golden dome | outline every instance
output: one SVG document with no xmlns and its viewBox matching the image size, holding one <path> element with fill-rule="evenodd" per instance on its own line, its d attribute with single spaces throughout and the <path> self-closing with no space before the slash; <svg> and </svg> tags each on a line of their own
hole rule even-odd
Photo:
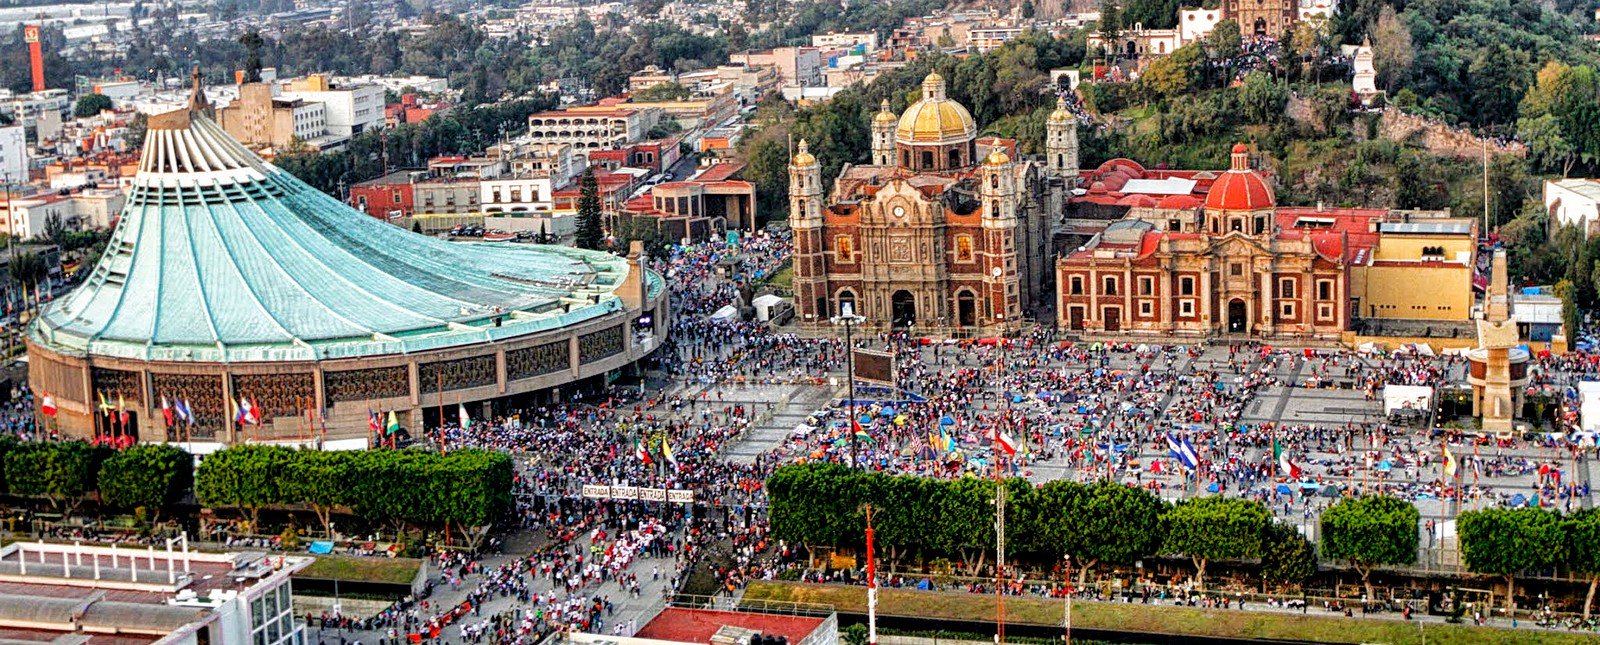
<svg viewBox="0 0 1600 645">
<path fill-rule="evenodd" d="M 1001 148 L 996 148 L 985 158 L 985 163 L 991 165 L 1005 165 L 1011 163 L 1011 159 Z"/>
<path fill-rule="evenodd" d="M 794 166 L 807 166 L 816 164 L 816 160 L 814 156 L 808 152 L 808 145 L 805 139 L 801 139 L 798 145 L 796 154 L 792 157 L 791 164 Z"/>
<path fill-rule="evenodd" d="M 881 124 L 891 125 L 896 123 L 899 119 L 891 112 L 889 100 L 883 99 L 880 110 L 874 117 L 874 123 Z"/>
<path fill-rule="evenodd" d="M 1055 110 L 1048 116 L 1048 122 L 1054 124 L 1066 123 L 1072 121 L 1075 117 L 1067 107 L 1066 101 L 1064 97 L 1058 97 Z"/>
<path fill-rule="evenodd" d="M 896 133 L 897 142 L 903 144 L 949 144 L 972 140 L 976 134 L 975 122 L 966 108 L 959 103 L 948 99 L 945 94 L 945 84 L 943 78 L 936 73 L 931 73 L 923 80 L 923 97 L 909 107 L 899 118 Z"/>
</svg>

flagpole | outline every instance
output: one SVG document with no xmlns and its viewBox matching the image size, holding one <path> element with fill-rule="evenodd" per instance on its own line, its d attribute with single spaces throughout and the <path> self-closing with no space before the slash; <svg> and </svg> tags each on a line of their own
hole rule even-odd
<svg viewBox="0 0 1600 645">
<path fill-rule="evenodd" d="M 868 596 L 867 600 L 868 614 L 868 645 L 877 645 L 878 638 L 876 617 L 877 597 L 877 590 L 874 546 L 874 529 L 872 519 L 872 506 L 868 503 L 865 507 L 866 513 L 866 537 L 867 577 Z"/>
<path fill-rule="evenodd" d="M 437 373 L 437 408 L 439 419 L 436 431 L 436 438 L 440 452 L 443 452 L 443 428 L 444 424 L 443 401 L 444 388 L 443 387 L 443 370 L 442 366 Z"/>
</svg>

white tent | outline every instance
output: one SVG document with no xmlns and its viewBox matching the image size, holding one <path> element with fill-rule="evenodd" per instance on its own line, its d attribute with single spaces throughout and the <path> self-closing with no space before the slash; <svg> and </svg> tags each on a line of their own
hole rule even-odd
<svg viewBox="0 0 1600 645">
<path fill-rule="evenodd" d="M 1358 345 L 1358 352 L 1362 354 L 1370 354 L 1376 352 L 1382 351 L 1382 347 L 1381 344 L 1373 342 L 1365 342 Z"/>
<path fill-rule="evenodd" d="M 738 308 L 732 305 L 726 305 L 712 314 L 710 318 L 714 320 L 729 320 L 737 318 L 738 314 Z"/>
<path fill-rule="evenodd" d="M 1427 410 L 1431 404 L 1434 388 L 1427 386 L 1401 385 L 1389 384 L 1384 387 L 1383 392 L 1385 414 L 1392 414 L 1397 410 L 1404 409 Z"/>
<path fill-rule="evenodd" d="M 1585 431 L 1592 432 L 1600 431 L 1600 382 L 1592 381 L 1580 381 L 1577 386 L 1580 402 L 1580 428 Z"/>
<path fill-rule="evenodd" d="M 752 305 L 755 310 L 755 316 L 757 320 L 764 322 L 770 320 L 774 308 L 785 301 L 783 298 L 774 294 L 766 294 L 755 297 L 752 301 Z"/>
</svg>

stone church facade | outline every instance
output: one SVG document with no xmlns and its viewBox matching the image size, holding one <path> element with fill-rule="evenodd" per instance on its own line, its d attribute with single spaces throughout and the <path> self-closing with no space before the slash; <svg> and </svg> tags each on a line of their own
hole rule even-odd
<svg viewBox="0 0 1600 645">
<path fill-rule="evenodd" d="M 817 161 L 802 140 L 790 162 L 790 225 L 794 235 L 794 302 L 801 325 L 823 326 L 846 309 L 862 317 L 871 328 L 904 328 L 931 335 L 991 333 L 1008 329 L 1031 316 L 1052 295 L 1049 241 L 1065 194 L 1078 176 L 1076 119 L 1061 105 L 1049 120 L 1044 162 L 1018 160 L 1015 140 L 976 137 L 977 127 L 966 108 L 947 97 L 944 79 L 935 72 L 924 79 L 921 98 L 896 117 L 886 101 L 872 123 L 871 164 L 845 166 L 829 187 L 823 180 Z"/>
</svg>

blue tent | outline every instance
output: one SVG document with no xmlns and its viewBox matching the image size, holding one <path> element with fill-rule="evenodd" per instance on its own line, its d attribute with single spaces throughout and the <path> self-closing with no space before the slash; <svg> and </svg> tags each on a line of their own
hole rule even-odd
<svg viewBox="0 0 1600 645">
<path fill-rule="evenodd" d="M 1292 489 L 1286 484 L 1278 484 L 1276 488 L 1276 492 L 1283 494 L 1292 494 Z"/>
<path fill-rule="evenodd" d="M 1393 468 L 1393 463 L 1389 460 L 1381 460 L 1377 466 L 1377 470 L 1381 472 L 1390 472 Z"/>
<path fill-rule="evenodd" d="M 324 555 L 332 553 L 334 546 L 333 541 L 313 541 L 308 548 L 308 552 L 312 554 Z"/>
<path fill-rule="evenodd" d="M 954 425 L 956 421 L 949 415 L 941 417 L 940 424 L 945 426 Z"/>
<path fill-rule="evenodd" d="M 885 417 L 891 417 L 895 415 L 897 411 L 893 406 L 885 406 L 881 411 L 881 415 Z"/>
<path fill-rule="evenodd" d="M 1301 482 L 1300 488 L 1304 490 L 1314 490 L 1320 488 L 1319 484 L 1315 482 Z"/>
<path fill-rule="evenodd" d="M 1528 500 L 1525 495 L 1518 493 L 1511 498 L 1510 503 L 1512 506 L 1517 507 L 1525 506 L 1528 504 Z"/>
<path fill-rule="evenodd" d="M 1206 487 L 1206 491 L 1214 493 L 1219 492 L 1220 488 L 1218 484 L 1212 483 Z"/>
</svg>

